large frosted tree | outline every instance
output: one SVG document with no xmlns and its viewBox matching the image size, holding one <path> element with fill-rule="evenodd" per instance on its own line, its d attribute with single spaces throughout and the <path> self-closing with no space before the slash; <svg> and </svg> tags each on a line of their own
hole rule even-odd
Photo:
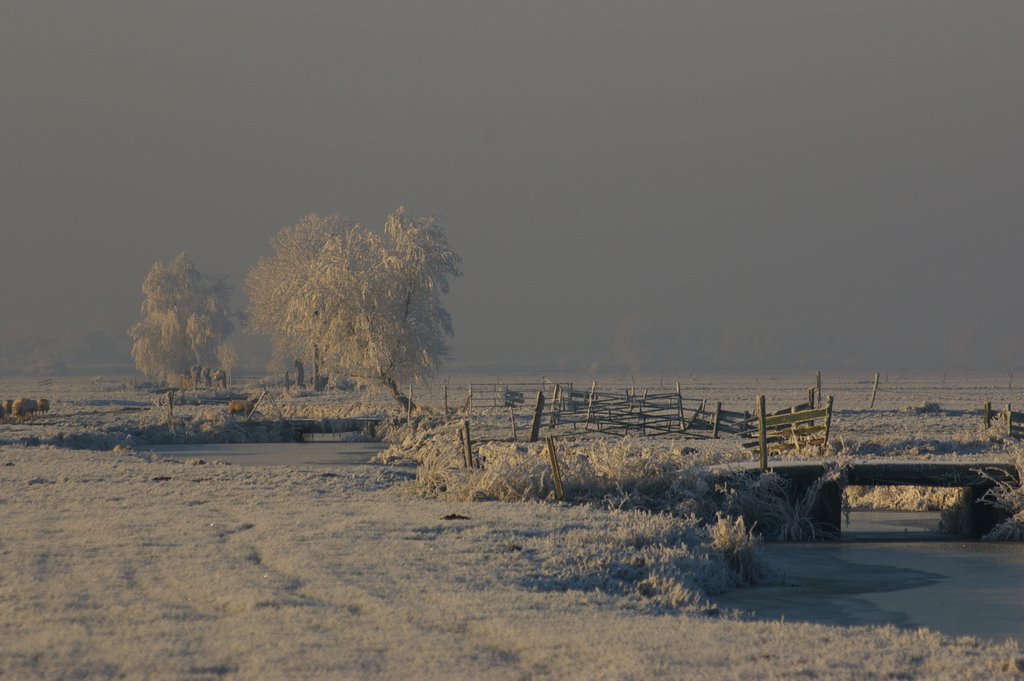
<svg viewBox="0 0 1024 681">
<path fill-rule="evenodd" d="M 156 262 L 143 281 L 142 291 L 145 296 L 141 311 L 141 320 L 128 331 L 133 340 L 132 355 L 138 369 L 149 377 L 170 380 L 179 375 L 187 374 L 191 365 L 215 365 L 217 346 L 235 330 L 228 306 L 231 290 L 225 279 L 209 279 L 195 267 L 186 251 L 169 263 Z"/>
<path fill-rule="evenodd" d="M 452 319 L 442 304 L 442 296 L 449 291 L 450 280 L 460 276 L 460 257 L 449 248 L 443 228 L 431 217 L 408 217 L 402 207 L 388 217 L 381 235 L 337 216 L 309 215 L 296 225 L 284 228 L 272 242 L 274 256 L 261 259 L 248 274 L 246 282 L 252 330 L 272 336 L 279 356 L 307 355 L 318 349 L 324 366 L 343 370 L 362 384 L 384 387 L 402 404 L 409 404 L 400 386 L 429 376 L 452 354 L 448 340 L 453 334 Z"/>
</svg>

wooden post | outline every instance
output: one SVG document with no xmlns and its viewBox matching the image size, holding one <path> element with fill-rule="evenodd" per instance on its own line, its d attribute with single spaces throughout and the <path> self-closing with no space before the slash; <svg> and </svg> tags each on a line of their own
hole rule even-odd
<svg viewBox="0 0 1024 681">
<path fill-rule="evenodd" d="M 821 405 L 822 396 L 821 387 L 821 372 L 819 369 L 816 373 L 816 394 L 819 408 Z"/>
<path fill-rule="evenodd" d="M 594 381 L 588 398 L 587 408 L 586 425 L 586 429 L 590 429 L 589 428 L 590 421 L 591 423 L 593 403 L 596 391 L 596 381 Z"/>
<path fill-rule="evenodd" d="M 167 394 L 168 402 L 168 427 L 173 429 L 173 409 L 174 391 L 170 389 Z"/>
<path fill-rule="evenodd" d="M 676 382 L 675 386 L 676 388 L 676 395 L 678 411 L 678 416 L 680 424 L 680 432 L 684 431 L 684 417 L 683 404 L 680 386 L 680 382 Z"/>
<path fill-rule="evenodd" d="M 868 409 L 873 409 L 876 397 L 876 395 L 879 383 L 879 373 L 875 372 L 872 392 L 870 404 Z"/>
<path fill-rule="evenodd" d="M 767 468 L 767 454 L 766 427 L 765 423 L 766 419 L 765 397 L 761 394 L 757 399 L 758 429 L 759 456 L 760 470 L 765 472 Z"/>
<path fill-rule="evenodd" d="M 468 388 L 467 399 L 464 408 L 464 412 L 467 414 L 471 414 L 473 393 L 472 392 L 472 383 Z"/>
<path fill-rule="evenodd" d="M 985 426 L 988 429 L 991 425 L 991 419 L 992 415 L 991 408 L 991 402 L 986 401 L 983 406 Z"/>
<path fill-rule="evenodd" d="M 443 403 L 444 408 L 445 422 L 447 423 L 449 419 L 449 413 L 448 390 L 447 382 L 443 387 Z"/>
<path fill-rule="evenodd" d="M 1012 414 L 1011 405 L 1007 402 L 1006 407 L 1007 436 L 1012 436 Z"/>
<path fill-rule="evenodd" d="M 413 393 L 414 387 L 411 382 L 409 388 L 409 393 L 407 401 L 407 425 L 411 426 L 412 422 L 413 400 Z"/>
<path fill-rule="evenodd" d="M 246 415 L 246 421 L 249 421 L 256 410 L 260 405 L 265 397 L 268 395 L 268 391 L 265 388 L 263 392 L 259 398 L 256 402 L 253 407 Z"/>
<path fill-rule="evenodd" d="M 534 415 L 531 424 L 530 438 L 529 442 L 533 443 L 538 441 L 542 418 L 544 405 L 544 397 L 543 390 L 538 391 Z"/>
<path fill-rule="evenodd" d="M 517 443 L 518 441 L 514 410 L 514 406 L 510 406 L 509 408 L 512 433 L 512 439 L 513 443 Z"/>
<path fill-rule="evenodd" d="M 790 425 L 792 442 L 795 448 L 799 449 L 799 440 L 797 436 L 797 430 L 798 424 L 795 422 Z M 791 414 L 797 414 L 799 410 L 798 410 L 797 406 L 793 406 L 789 409 Z"/>
<path fill-rule="evenodd" d="M 551 413 L 549 422 L 549 426 L 553 427 L 559 422 L 559 418 L 561 405 L 561 392 L 560 383 L 556 383 L 553 395 L 553 399 L 551 409 Z"/>
<path fill-rule="evenodd" d="M 833 406 L 833 397 L 831 394 L 827 401 L 827 405 L 825 421 L 825 428 L 822 449 L 824 450 L 827 446 L 831 425 Z"/>
<path fill-rule="evenodd" d="M 557 500 L 564 500 L 564 492 L 561 479 L 560 468 L 556 453 L 553 437 L 549 436 L 546 439 L 547 449 L 552 469 L 552 473 L 555 489 L 555 495 Z"/>
<path fill-rule="evenodd" d="M 464 459 L 465 467 L 470 468 L 474 468 L 474 462 L 472 452 L 472 444 L 470 436 L 470 428 L 469 421 L 464 419 L 462 422 L 462 436 L 464 448 Z"/>
<path fill-rule="evenodd" d="M 722 403 L 717 401 L 713 422 L 713 430 L 712 437 L 716 439 L 718 438 L 719 425 L 719 421 L 721 410 Z"/>
<path fill-rule="evenodd" d="M 811 409 L 815 408 L 815 387 L 808 387 L 808 394 L 807 403 L 809 408 Z"/>
<path fill-rule="evenodd" d="M 645 388 L 639 407 L 639 414 L 641 421 L 641 431 L 644 436 L 646 436 L 646 417 L 644 416 L 643 409 L 646 402 L 648 393 L 648 389 Z M 635 398 L 635 392 L 634 395 Z"/>
</svg>

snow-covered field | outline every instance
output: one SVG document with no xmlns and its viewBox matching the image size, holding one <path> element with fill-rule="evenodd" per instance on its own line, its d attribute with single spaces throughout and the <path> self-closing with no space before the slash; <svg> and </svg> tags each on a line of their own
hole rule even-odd
<svg viewBox="0 0 1024 681">
<path fill-rule="evenodd" d="M 0 381 L 0 397 L 50 397 L 54 408 L 36 423 L 0 425 L 0 678 L 236 678 L 1020 678 L 1024 656 L 1017 642 L 989 642 L 893 628 L 839 628 L 806 624 L 749 622 L 714 607 L 714 591 L 728 586 L 731 572 L 724 557 L 694 539 L 701 533 L 684 519 L 659 518 L 600 506 L 533 502 L 456 502 L 415 496 L 410 467 L 272 468 L 163 461 L 147 452 L 146 444 L 176 440 L 213 442 L 255 436 L 223 415 L 223 405 L 178 403 L 172 430 L 157 395 L 139 391 L 119 379 L 55 379 L 49 387 L 34 381 Z M 836 396 L 835 442 L 860 454 L 1004 455 L 1013 446 L 980 428 L 980 404 L 1024 403 L 1002 376 L 895 377 L 882 384 L 875 410 L 867 411 L 871 377 L 828 380 L 824 391 Z M 742 409 L 760 392 L 780 408 L 802 400 L 813 377 L 680 377 L 686 393 Z M 353 415 L 351 394 L 278 399 L 286 414 Z M 692 443 L 696 456 L 735 455 L 736 442 Z M 438 405 L 439 386 L 417 389 L 421 402 Z M 379 400 L 361 408 L 386 413 L 391 405 Z M 489 424 L 481 416 L 480 431 L 503 427 L 497 415 Z M 924 402 L 936 402 L 939 409 L 914 410 Z M 653 386 L 670 378 L 638 377 Z M 269 425 L 257 437 L 274 435 Z"/>
</svg>

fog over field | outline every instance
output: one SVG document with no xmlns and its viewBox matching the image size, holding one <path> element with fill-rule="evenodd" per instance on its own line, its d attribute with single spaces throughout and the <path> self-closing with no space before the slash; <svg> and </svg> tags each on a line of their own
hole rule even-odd
<svg viewBox="0 0 1024 681">
<path fill-rule="evenodd" d="M 627 369 L 1011 369 L 1022 366 L 1024 317 L 1016 313 L 1017 264 L 1022 250 L 1024 111 L 1024 7 L 1015 3 L 644 3 L 377 3 L 35 3 L 16 0 L 0 7 L 0 367 L 17 370 L 47 357 L 71 364 L 128 363 L 126 329 L 138 319 L 141 281 L 152 263 L 188 249 L 201 271 L 227 275 L 243 308 L 242 280 L 279 230 L 311 212 L 336 212 L 378 229 L 395 206 L 440 215 L 465 272 L 446 301 L 455 323 L 455 365 Z"/>
</svg>

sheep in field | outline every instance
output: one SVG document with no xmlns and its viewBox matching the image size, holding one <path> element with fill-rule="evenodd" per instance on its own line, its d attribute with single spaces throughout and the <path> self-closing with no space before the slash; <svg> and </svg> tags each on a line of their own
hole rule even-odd
<svg viewBox="0 0 1024 681">
<path fill-rule="evenodd" d="M 12 402 L 11 416 L 20 422 L 25 420 L 36 411 L 37 404 L 35 399 L 23 398 L 17 398 Z"/>
<path fill-rule="evenodd" d="M 256 404 L 256 400 L 230 400 L 228 403 L 228 411 L 229 415 L 240 414 L 247 416 L 252 412 Z"/>
<path fill-rule="evenodd" d="M 41 398 L 36 400 L 36 412 L 44 415 L 47 414 L 50 408 L 50 403 L 49 399 Z"/>
</svg>

